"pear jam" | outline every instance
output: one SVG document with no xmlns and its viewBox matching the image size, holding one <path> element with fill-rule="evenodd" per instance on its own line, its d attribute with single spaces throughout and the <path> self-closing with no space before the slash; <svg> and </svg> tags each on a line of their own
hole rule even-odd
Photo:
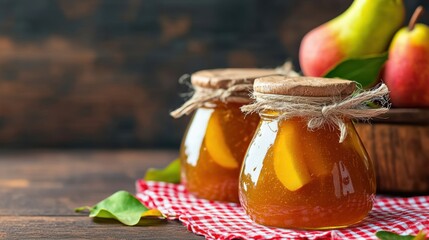
<svg viewBox="0 0 429 240">
<path fill-rule="evenodd" d="M 199 197 L 212 200 L 232 202 L 238 202 L 238 181 L 240 170 L 244 155 L 256 129 L 259 121 L 259 116 L 254 114 L 245 117 L 239 108 L 242 105 L 235 103 L 224 104 L 219 102 L 216 107 L 210 108 L 199 108 L 195 113 L 183 140 L 180 152 L 182 181 L 186 186 L 188 191 Z"/>
<path fill-rule="evenodd" d="M 306 124 L 302 119 L 296 118 L 278 122 L 270 118 L 270 115 L 264 115 L 245 158 L 240 181 L 240 200 L 243 207 L 252 220 L 263 225 L 288 228 L 305 229 L 325 229 L 349 226 L 362 220 L 372 208 L 376 185 L 374 172 L 372 164 L 350 120 L 346 123 L 348 134 L 343 143 L 338 142 L 338 131 L 333 131 L 329 129 L 321 129 L 314 131 L 308 131 Z"/>
<path fill-rule="evenodd" d="M 239 182 L 239 198 L 242 206 L 249 217 L 257 223 L 268 226 L 296 229 L 330 229 L 346 227 L 362 221 L 372 209 L 376 188 L 376 181 L 374 167 L 355 129 L 352 120 L 342 115 L 334 115 L 338 104 L 348 104 L 353 97 L 368 96 L 364 94 L 354 96 L 355 82 L 340 79 L 304 78 L 267 77 L 256 79 L 254 86 L 255 103 L 245 106 L 241 109 L 246 112 L 259 112 L 261 120 L 245 156 Z M 320 126 L 310 129 L 312 122 L 308 119 L 319 120 Z M 339 125 L 329 125 L 323 122 L 327 117 L 333 122 L 337 121 Z M 350 106 L 350 112 L 361 111 L 361 107 L 355 109 Z M 349 110 L 343 108 L 338 111 L 343 114 Z M 319 106 L 325 115 L 318 113 Z"/>
<path fill-rule="evenodd" d="M 238 182 L 240 170 L 245 153 L 258 125 L 260 118 L 258 114 L 250 114 L 246 116 L 240 109 L 242 105 L 250 102 L 249 93 L 252 89 L 254 78 L 262 76 L 272 75 L 276 73 L 274 69 L 219 69 L 215 70 L 206 70 L 194 73 L 191 78 L 192 83 L 197 89 L 193 97 L 187 102 L 199 102 L 198 106 L 184 136 L 180 150 L 181 168 L 181 179 L 189 192 L 198 197 L 211 200 L 230 202 L 239 202 L 238 193 Z M 217 94 L 223 95 L 220 98 Z M 229 94 L 225 97 L 225 93 Z"/>
</svg>

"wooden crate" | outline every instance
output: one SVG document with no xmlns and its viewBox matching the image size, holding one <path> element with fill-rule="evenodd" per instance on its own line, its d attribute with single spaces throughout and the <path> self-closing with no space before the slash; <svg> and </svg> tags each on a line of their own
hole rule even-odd
<svg viewBox="0 0 429 240">
<path fill-rule="evenodd" d="M 391 109 L 388 113 L 374 120 L 370 123 L 360 123 L 356 124 L 356 128 L 370 156 L 374 162 L 376 168 L 378 193 L 391 193 L 415 195 L 429 193 L 429 109 Z"/>
</svg>

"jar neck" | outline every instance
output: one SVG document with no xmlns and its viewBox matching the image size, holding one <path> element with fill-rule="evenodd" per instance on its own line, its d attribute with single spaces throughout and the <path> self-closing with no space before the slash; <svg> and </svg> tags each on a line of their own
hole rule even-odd
<svg viewBox="0 0 429 240">
<path fill-rule="evenodd" d="M 266 121 L 272 121 L 278 119 L 278 118 L 281 114 L 281 112 L 273 110 L 264 110 L 264 111 L 259 113 L 261 120 Z M 295 120 L 300 120 L 305 121 L 306 119 L 305 117 L 301 117 L 297 116 L 289 119 L 281 120 L 281 122 L 286 122 L 292 119 Z M 352 122 L 352 120 L 348 118 L 345 118 L 343 119 L 344 123 L 348 124 Z"/>
<path fill-rule="evenodd" d="M 213 101 L 212 102 L 208 102 L 201 107 L 199 108 L 212 109 L 216 108 L 233 109 L 239 109 L 243 106 L 247 104 L 245 103 L 231 102 Z"/>
<path fill-rule="evenodd" d="M 279 111 L 271 110 L 265 110 L 259 113 L 259 114 L 262 120 L 273 120 L 277 119 L 280 115 L 280 112 Z"/>
</svg>

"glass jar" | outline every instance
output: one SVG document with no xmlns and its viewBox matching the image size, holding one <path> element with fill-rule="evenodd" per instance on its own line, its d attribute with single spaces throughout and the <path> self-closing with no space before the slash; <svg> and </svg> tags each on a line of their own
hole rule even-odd
<svg viewBox="0 0 429 240">
<path fill-rule="evenodd" d="M 238 202 L 238 181 L 241 165 L 246 151 L 255 131 L 259 121 L 259 117 L 256 113 L 245 117 L 240 110 L 241 104 L 233 103 L 218 103 L 213 107 L 203 107 L 196 110 L 183 139 L 180 151 L 182 181 L 186 186 L 188 191 L 199 197 L 212 200 L 234 202 Z"/>
<path fill-rule="evenodd" d="M 347 135 L 343 141 L 339 143 L 340 130 L 327 126 L 312 130 L 308 129 L 308 118 L 298 116 L 284 119 L 280 118 L 281 112 L 274 110 L 265 110 L 260 112 L 261 121 L 246 154 L 240 176 L 239 195 L 241 204 L 251 219 L 260 224 L 277 227 L 299 229 L 328 229 L 345 227 L 359 222 L 364 219 L 372 207 L 376 189 L 376 183 L 374 167 L 350 119 L 343 119 Z M 321 88 L 304 90 L 295 88 L 287 88 L 289 93 L 299 90 L 301 95 Z M 278 86 L 270 90 L 271 92 L 281 85 L 277 82 Z M 258 82 L 258 78 L 255 83 L 255 89 Z M 276 82 L 269 83 L 270 86 Z"/>
<path fill-rule="evenodd" d="M 183 139 L 180 151 L 181 167 L 181 178 L 188 191 L 198 197 L 210 200 L 233 202 L 239 202 L 238 195 L 238 180 L 242 162 L 246 151 L 260 120 L 259 114 L 250 114 L 246 116 L 240 109 L 242 105 L 250 102 L 249 95 L 254 79 L 257 77 L 276 74 L 274 69 L 218 69 L 216 70 L 205 70 L 193 74 L 191 78 L 192 83 L 197 89 L 192 101 L 197 102 L 200 98 L 207 102 L 200 102 L 189 124 Z M 230 93 L 233 88 L 232 94 L 225 98 L 224 92 Z M 222 98 L 215 94 L 223 95 Z M 250 87 L 245 88 L 246 84 Z"/>
</svg>

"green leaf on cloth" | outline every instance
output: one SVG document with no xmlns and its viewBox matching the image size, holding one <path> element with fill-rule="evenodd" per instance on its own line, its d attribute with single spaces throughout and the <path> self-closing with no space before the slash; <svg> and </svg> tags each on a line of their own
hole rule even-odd
<svg viewBox="0 0 429 240">
<path fill-rule="evenodd" d="M 386 231 L 378 231 L 376 234 L 377 237 L 382 240 L 423 240 L 427 239 L 426 236 L 426 234 L 422 231 L 419 232 L 416 236 L 410 235 L 400 235 L 392 232 Z"/>
<path fill-rule="evenodd" d="M 382 54 L 374 55 L 356 58 L 350 58 L 343 61 L 327 72 L 323 77 L 330 78 L 339 78 L 356 81 L 358 83 L 364 88 L 372 87 L 378 80 L 379 74 L 384 64 L 388 58 L 387 52 Z"/>
<path fill-rule="evenodd" d="M 180 183 L 180 159 L 175 159 L 177 160 L 172 161 L 168 166 L 163 169 L 156 169 L 152 168 L 148 169 L 144 178 L 147 181 L 159 181 L 171 183 Z"/>
<path fill-rule="evenodd" d="M 149 209 L 146 207 L 137 199 L 131 194 L 125 191 L 118 191 L 112 195 L 92 207 L 87 206 L 74 209 L 76 212 L 80 212 L 88 210 L 90 214 L 89 215 L 90 217 L 115 219 L 126 225 L 132 226 L 138 224 L 142 217 L 151 217 L 164 218 L 164 216 L 159 210 L 155 209 Z"/>
</svg>

